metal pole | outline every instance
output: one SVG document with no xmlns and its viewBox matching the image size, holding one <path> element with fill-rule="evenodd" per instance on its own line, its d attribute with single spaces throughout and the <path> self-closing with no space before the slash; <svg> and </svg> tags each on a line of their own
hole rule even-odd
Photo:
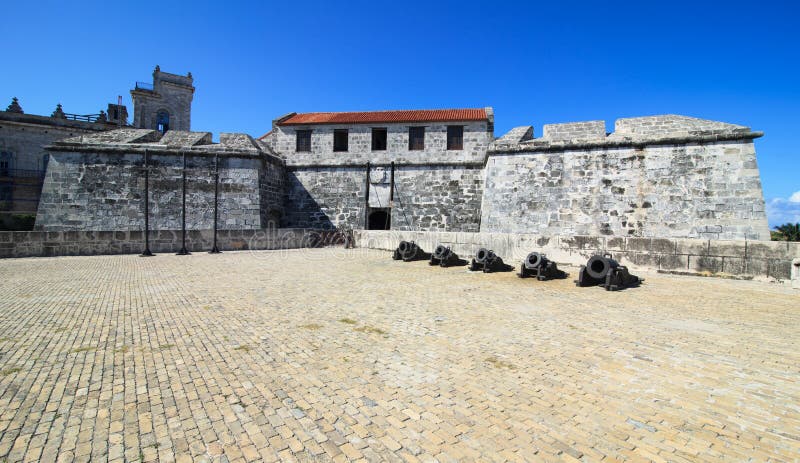
<svg viewBox="0 0 800 463">
<path fill-rule="evenodd" d="M 218 191 L 219 177 L 218 154 L 215 154 L 214 163 L 215 168 L 214 181 L 214 208 L 213 231 L 213 245 L 212 250 L 208 252 L 214 254 L 217 253 L 221 253 L 217 245 L 218 211 Z"/>
<path fill-rule="evenodd" d="M 370 162 L 366 162 L 366 187 L 365 204 L 364 227 L 365 230 L 369 229 L 368 225 L 369 207 L 370 180 Z"/>
<path fill-rule="evenodd" d="M 144 153 L 145 185 L 144 206 L 145 232 L 145 248 L 140 257 L 149 257 L 154 256 L 149 247 L 149 161 L 147 148 Z"/>
<path fill-rule="evenodd" d="M 190 254 L 186 247 L 186 155 L 185 151 L 182 151 L 182 220 L 182 247 L 176 255 L 188 255 Z"/>
<path fill-rule="evenodd" d="M 391 163 L 390 178 L 390 193 L 389 210 L 387 214 L 387 219 L 385 229 L 391 229 L 391 217 L 392 211 L 394 204 L 394 196 L 395 174 L 395 163 L 393 160 Z"/>
</svg>

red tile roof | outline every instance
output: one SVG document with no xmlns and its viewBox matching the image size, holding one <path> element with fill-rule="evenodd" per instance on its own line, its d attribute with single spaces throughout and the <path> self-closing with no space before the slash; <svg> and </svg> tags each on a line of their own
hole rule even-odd
<svg viewBox="0 0 800 463">
<path fill-rule="evenodd" d="M 479 121 L 488 119 L 485 108 L 479 109 L 446 109 L 424 110 L 402 110 L 355 112 L 324 112 L 295 114 L 278 123 L 278 125 L 338 124 L 396 123 L 468 121 Z"/>
</svg>

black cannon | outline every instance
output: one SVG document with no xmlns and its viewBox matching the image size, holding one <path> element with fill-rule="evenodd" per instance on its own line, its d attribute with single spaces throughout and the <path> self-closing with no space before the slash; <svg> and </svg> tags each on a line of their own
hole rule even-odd
<svg viewBox="0 0 800 463">
<path fill-rule="evenodd" d="M 555 279 L 566 278 L 566 272 L 559 270 L 556 263 L 547 259 L 545 254 L 534 252 L 530 252 L 523 261 L 520 268 L 520 273 L 517 274 L 520 278 L 535 277 L 540 281 L 551 279 Z"/>
<path fill-rule="evenodd" d="M 402 260 L 406 262 L 423 259 L 427 259 L 427 254 L 413 241 L 401 241 L 399 244 L 397 249 L 393 252 L 392 257 L 395 260 Z"/>
<path fill-rule="evenodd" d="M 595 255 L 589 258 L 586 265 L 581 265 L 578 278 L 576 285 L 581 287 L 599 285 L 609 291 L 614 291 L 628 287 L 639 285 L 644 280 L 636 276 L 629 273 L 627 267 L 621 265 L 615 260 L 613 260 L 611 254 L 606 254 L 602 255 Z"/>
<path fill-rule="evenodd" d="M 438 244 L 431 256 L 429 264 L 432 265 L 439 265 L 442 267 L 447 267 L 453 265 L 458 265 L 462 263 L 462 260 L 448 247 Z"/>
<path fill-rule="evenodd" d="M 485 273 L 489 273 L 495 271 L 506 271 L 513 268 L 503 262 L 503 260 L 492 251 L 485 248 L 480 248 L 476 253 L 470 264 L 469 270 L 474 271 L 482 270 Z"/>
</svg>

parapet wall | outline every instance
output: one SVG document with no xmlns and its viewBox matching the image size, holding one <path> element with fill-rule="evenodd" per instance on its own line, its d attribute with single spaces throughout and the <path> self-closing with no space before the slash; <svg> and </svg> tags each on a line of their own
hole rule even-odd
<svg viewBox="0 0 800 463">
<path fill-rule="evenodd" d="M 517 266 L 529 252 L 543 252 L 552 260 L 560 264 L 579 265 L 585 264 L 590 255 L 609 252 L 616 259 L 633 270 L 645 270 L 671 273 L 740 278 L 767 281 L 785 281 L 792 277 L 793 259 L 800 259 L 800 243 L 789 242 L 638 238 L 595 236 L 547 236 L 528 234 L 498 233 L 416 232 L 390 231 L 361 231 L 354 231 L 355 246 L 375 249 L 394 250 L 401 240 L 414 241 L 426 252 L 430 252 L 440 243 L 448 246 L 463 258 L 471 258 L 479 248 L 484 247 L 492 250 L 508 264 Z"/>
<path fill-rule="evenodd" d="M 144 250 L 144 231 L 87 231 L 41 232 L 31 232 L 0 232 L 0 258 L 41 257 L 80 255 L 137 254 Z M 290 249 L 344 244 L 348 237 L 333 231 L 302 229 L 261 229 L 257 230 L 218 230 L 217 246 L 221 251 L 251 250 Z M 180 230 L 161 230 L 150 232 L 150 250 L 155 253 L 175 253 L 181 249 L 182 243 Z M 213 230 L 187 230 L 186 248 L 191 252 L 206 252 L 213 248 Z"/>
</svg>

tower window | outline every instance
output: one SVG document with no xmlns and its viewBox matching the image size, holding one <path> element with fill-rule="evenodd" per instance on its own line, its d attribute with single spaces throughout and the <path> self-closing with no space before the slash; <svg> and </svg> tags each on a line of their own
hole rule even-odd
<svg viewBox="0 0 800 463">
<path fill-rule="evenodd" d="M 447 150 L 463 150 L 463 126 L 447 126 Z"/>
<path fill-rule="evenodd" d="M 163 134 L 164 133 L 169 130 L 169 113 L 165 111 L 160 111 L 157 113 L 156 124 L 156 129 Z"/>
<path fill-rule="evenodd" d="M 424 145 L 425 127 L 409 127 L 409 150 L 424 150 Z"/>
<path fill-rule="evenodd" d="M 334 152 L 344 152 L 348 151 L 348 129 L 335 129 L 334 132 L 334 146 L 333 148 Z"/>
<path fill-rule="evenodd" d="M 372 128 L 372 151 L 385 151 L 387 148 L 387 128 Z"/>
<path fill-rule="evenodd" d="M 296 152 L 311 152 L 311 138 L 312 130 L 296 130 Z"/>
</svg>

